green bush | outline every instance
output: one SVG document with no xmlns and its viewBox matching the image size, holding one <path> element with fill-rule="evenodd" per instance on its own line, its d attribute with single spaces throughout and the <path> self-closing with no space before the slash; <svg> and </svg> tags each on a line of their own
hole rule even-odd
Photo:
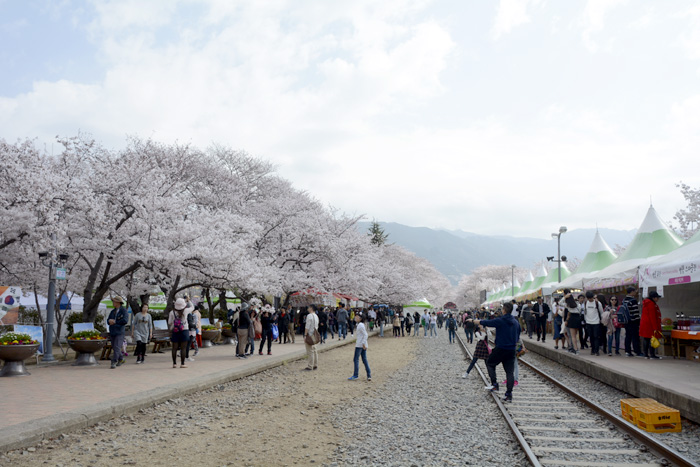
<svg viewBox="0 0 700 467">
<path fill-rule="evenodd" d="M 151 314 L 153 322 L 154 321 L 159 320 L 163 320 L 167 319 L 166 314 L 165 316 L 165 311 L 157 310 L 149 310 L 150 315 Z"/>
<path fill-rule="evenodd" d="M 38 311 L 32 308 L 28 309 L 24 306 L 20 306 L 18 314 L 18 323 L 26 325 L 32 325 L 37 326 L 41 325 L 40 315 Z"/>
</svg>

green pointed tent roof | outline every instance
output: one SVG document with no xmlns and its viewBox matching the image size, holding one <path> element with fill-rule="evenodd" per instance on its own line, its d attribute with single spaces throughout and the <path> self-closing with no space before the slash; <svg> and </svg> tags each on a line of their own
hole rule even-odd
<svg viewBox="0 0 700 467">
<path fill-rule="evenodd" d="M 561 268 L 561 276 L 562 280 L 568 278 L 571 274 L 571 273 L 566 265 L 566 263 L 562 262 L 557 267 L 550 269 L 550 270 L 541 287 L 541 288 L 556 286 L 559 282 L 559 268 Z"/>
<path fill-rule="evenodd" d="M 640 264 L 652 261 L 678 248 L 682 243 L 680 237 L 667 226 L 659 217 L 654 208 L 650 206 L 646 216 L 633 240 L 622 254 L 609 266 L 594 274 L 590 280 L 585 281 L 586 288 L 603 288 L 617 286 L 636 281 L 637 269 Z"/>
<path fill-rule="evenodd" d="M 559 288 L 583 287 L 583 282 L 587 279 L 593 276 L 594 273 L 603 269 L 613 263 L 617 257 L 598 231 L 597 230 L 588 252 L 574 274 L 565 279 L 559 284 Z"/>
<path fill-rule="evenodd" d="M 548 273 L 546 268 L 543 264 L 534 281 L 530 289 L 527 291 L 528 295 L 538 292 L 547 277 Z"/>
<path fill-rule="evenodd" d="M 527 277 L 524 282 L 520 288 L 516 293 L 516 298 L 519 298 L 523 296 L 528 291 L 535 279 L 531 271 L 529 271 Z"/>
<path fill-rule="evenodd" d="M 518 293 L 521 287 L 519 282 L 517 278 L 514 278 L 514 282 L 513 282 L 507 287 L 506 291 L 506 295 L 503 300 L 511 301 Z"/>
</svg>

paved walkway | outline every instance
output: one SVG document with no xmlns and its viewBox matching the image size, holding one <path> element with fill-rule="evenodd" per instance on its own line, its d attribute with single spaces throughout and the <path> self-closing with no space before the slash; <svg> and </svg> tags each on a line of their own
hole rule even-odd
<svg viewBox="0 0 700 467">
<path fill-rule="evenodd" d="M 601 352 L 600 356 L 590 355 L 590 349 L 583 349 L 578 356 L 561 349 L 555 350 L 553 341 L 548 334 L 546 343 L 538 342 L 536 338 L 530 339 L 523 333 L 525 346 L 530 350 L 554 360 L 637 397 L 650 397 L 681 411 L 681 415 L 700 424 L 700 363 L 684 359 L 674 359 L 670 357 L 664 357 L 660 360 L 650 360 L 640 357 L 625 357 L 623 349 L 620 356 L 609 356 Z"/>
<path fill-rule="evenodd" d="M 28 366 L 31 376 L 0 378 L 0 452 L 35 444 L 42 439 L 57 436 L 63 432 L 80 428 L 175 397 L 256 373 L 306 356 L 303 339 L 298 335 L 295 344 L 272 344 L 272 355 L 258 355 L 257 342 L 255 355 L 244 360 L 236 359 L 234 345 L 219 345 L 201 350 L 195 362 L 187 362 L 187 368 L 173 369 L 170 349 L 166 349 L 166 353 L 156 354 L 148 353 L 144 364 L 136 365 L 133 355 L 127 356 L 127 363 L 112 370 L 108 361 L 100 361 L 100 366 L 86 367 L 75 367 L 65 363 L 35 366 Z M 355 342 L 350 336 L 344 341 L 333 340 L 319 346 L 320 352 Z"/>
</svg>

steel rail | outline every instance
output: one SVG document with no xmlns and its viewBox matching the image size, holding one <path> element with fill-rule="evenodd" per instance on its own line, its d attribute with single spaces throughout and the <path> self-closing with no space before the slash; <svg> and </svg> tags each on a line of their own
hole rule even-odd
<svg viewBox="0 0 700 467">
<path fill-rule="evenodd" d="M 607 410 L 572 389 L 527 361 L 520 359 L 518 363 L 523 364 L 545 379 L 576 399 L 624 432 L 632 437 L 640 444 L 647 448 L 658 457 L 666 460 L 672 464 L 677 466 L 688 467 L 700 467 L 700 465 L 684 456 L 666 444 L 656 439 L 648 433 L 630 424 L 622 418 Z"/>
<path fill-rule="evenodd" d="M 535 467 L 542 467 L 537 457 L 532 450 L 525 438 L 508 412 L 504 404 L 495 392 L 491 392 L 491 395 L 502 414 L 507 424 L 515 436 L 526 455 L 530 463 Z M 456 334 L 459 343 L 463 351 L 468 357 L 473 358 L 473 356 L 460 336 Z M 490 382 L 478 365 L 474 365 L 485 384 L 490 384 Z"/>
</svg>

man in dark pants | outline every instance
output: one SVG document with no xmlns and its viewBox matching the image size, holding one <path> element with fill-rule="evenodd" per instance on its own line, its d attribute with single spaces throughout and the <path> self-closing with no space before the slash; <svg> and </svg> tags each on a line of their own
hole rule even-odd
<svg viewBox="0 0 700 467">
<path fill-rule="evenodd" d="M 644 355 L 641 351 L 640 341 L 639 337 L 640 317 L 639 305 L 636 297 L 637 293 L 637 289 L 630 285 L 627 289 L 627 295 L 623 300 L 623 304 L 625 304 L 629 312 L 629 321 L 625 326 L 625 342 L 626 356 L 631 357 L 635 356 L 643 357 Z"/>
<path fill-rule="evenodd" d="M 537 297 L 537 303 L 533 305 L 532 309 L 532 313 L 536 316 L 536 330 L 538 338 L 537 340 L 540 341 L 545 342 L 547 327 L 547 318 L 550 312 L 550 308 L 548 304 L 544 303 L 542 297 Z"/>
<path fill-rule="evenodd" d="M 506 376 L 506 392 L 503 399 L 506 403 L 512 401 L 512 391 L 514 383 L 514 369 L 516 354 L 516 347 L 517 343 L 520 338 L 521 328 L 519 323 L 512 315 L 513 306 L 510 302 L 503 305 L 503 315 L 498 318 L 487 320 L 473 320 L 476 325 L 480 325 L 496 328 L 496 334 L 495 347 L 489 356 L 486 363 L 491 383 L 486 389 L 492 391 L 498 391 L 499 387 L 496 374 L 496 366 L 502 363 Z"/>
<path fill-rule="evenodd" d="M 122 357 L 122 349 L 125 333 L 125 326 L 128 322 L 127 313 L 123 306 L 123 299 L 116 295 L 112 300 L 114 308 L 110 313 L 107 320 L 109 327 L 109 335 L 112 348 L 111 370 L 124 363 L 124 359 Z"/>
</svg>

